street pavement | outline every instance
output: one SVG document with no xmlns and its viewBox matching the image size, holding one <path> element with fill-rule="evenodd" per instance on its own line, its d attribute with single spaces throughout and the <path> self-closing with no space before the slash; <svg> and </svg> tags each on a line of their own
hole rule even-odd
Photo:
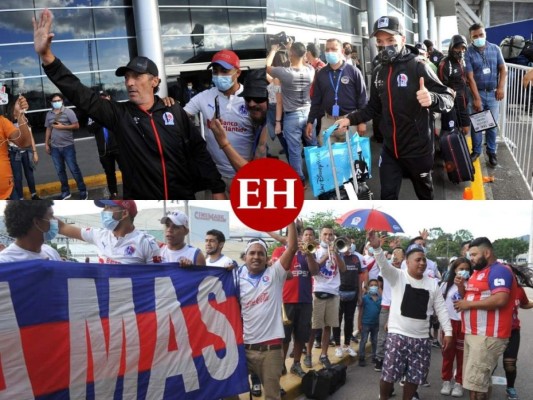
<svg viewBox="0 0 533 400">
<path fill-rule="evenodd" d="M 475 199 L 500 200 L 531 200 L 531 195 L 506 145 L 500 142 L 498 150 L 499 165 L 495 168 L 489 167 L 484 153 L 475 164 L 476 172 L 476 181 L 453 184 L 448 179 L 441 159 L 437 155 L 433 171 L 435 200 L 459 200 L 463 199 L 464 188 L 468 186 L 472 187 Z M 82 128 L 76 135 L 76 143 L 77 159 L 89 190 L 89 199 L 95 199 L 107 197 L 105 176 L 99 160 L 94 137 L 90 135 Z M 45 153 L 43 143 L 38 142 L 37 147 L 39 155 L 39 162 L 35 174 L 39 195 L 44 198 L 50 198 L 57 197 L 60 193 L 60 187 L 54 167 L 50 156 Z M 375 200 L 380 198 L 379 170 L 378 164 L 381 145 L 371 139 L 372 165 L 372 177 L 367 182 Z M 416 198 L 411 182 L 404 178 L 400 193 L 400 200 L 415 200 Z M 269 141 L 270 154 L 286 162 L 286 155 L 280 154 L 281 148 L 279 141 Z M 78 199 L 78 192 L 74 180 L 70 179 L 72 199 Z M 305 199 L 315 199 L 309 185 L 305 192 Z M 482 183 L 483 177 L 492 177 L 494 182 Z M 370 123 L 368 129 L 370 136 L 372 131 L 372 127 Z M 26 198 L 30 197 L 26 187 Z"/>
</svg>

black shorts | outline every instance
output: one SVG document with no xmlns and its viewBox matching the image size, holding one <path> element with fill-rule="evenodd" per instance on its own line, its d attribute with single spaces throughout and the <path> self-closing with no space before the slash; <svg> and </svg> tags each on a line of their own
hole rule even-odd
<svg viewBox="0 0 533 400">
<path fill-rule="evenodd" d="M 311 331 L 312 308 L 313 310 L 312 303 L 285 303 L 285 310 L 288 318 L 292 323 L 284 326 L 285 335 L 284 343 L 290 343 L 293 332 L 296 340 L 306 343 L 309 339 Z"/>
<path fill-rule="evenodd" d="M 511 334 L 507 347 L 503 354 L 503 359 L 517 359 L 518 351 L 519 353 L 520 339 L 520 329 L 512 329 Z"/>
</svg>

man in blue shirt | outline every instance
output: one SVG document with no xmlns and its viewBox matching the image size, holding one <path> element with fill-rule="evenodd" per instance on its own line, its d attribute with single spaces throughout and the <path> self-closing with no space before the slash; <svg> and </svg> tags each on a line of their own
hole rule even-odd
<svg viewBox="0 0 533 400">
<path fill-rule="evenodd" d="M 507 68 L 500 50 L 497 45 L 487 42 L 485 30 L 483 25 L 477 23 L 470 26 L 469 31 L 472 42 L 468 47 L 465 56 L 466 68 L 466 72 L 471 94 L 471 99 L 469 107 L 475 112 L 479 112 L 485 110 L 490 110 L 496 122 L 499 116 L 499 103 L 504 97 L 504 90 L 507 73 Z M 495 167 L 497 164 L 496 149 L 496 128 L 491 128 L 486 130 L 487 155 L 490 166 Z M 476 132 L 472 131 L 473 151 L 471 156 L 473 162 L 481 155 L 482 136 L 482 132 Z"/>
</svg>

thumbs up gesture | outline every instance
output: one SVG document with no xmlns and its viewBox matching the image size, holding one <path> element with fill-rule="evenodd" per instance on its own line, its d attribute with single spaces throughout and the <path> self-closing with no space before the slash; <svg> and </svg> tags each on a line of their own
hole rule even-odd
<svg viewBox="0 0 533 400">
<path fill-rule="evenodd" d="M 424 78 L 420 76 L 420 88 L 417 92 L 417 99 L 422 107 L 428 107 L 431 105 L 432 101 L 430 93 L 425 87 L 424 82 Z"/>
</svg>

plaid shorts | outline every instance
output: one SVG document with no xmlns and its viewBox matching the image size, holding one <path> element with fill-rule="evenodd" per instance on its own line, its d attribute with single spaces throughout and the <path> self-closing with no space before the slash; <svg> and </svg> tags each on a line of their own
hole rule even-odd
<svg viewBox="0 0 533 400">
<path fill-rule="evenodd" d="M 418 385 L 423 384 L 429 371 L 431 354 L 431 339 L 427 338 L 413 338 L 398 334 L 389 333 L 386 339 L 385 358 L 384 356 L 381 378 L 387 382 L 396 382 L 400 380 L 402 376 L 406 376 L 406 381 Z"/>
</svg>

